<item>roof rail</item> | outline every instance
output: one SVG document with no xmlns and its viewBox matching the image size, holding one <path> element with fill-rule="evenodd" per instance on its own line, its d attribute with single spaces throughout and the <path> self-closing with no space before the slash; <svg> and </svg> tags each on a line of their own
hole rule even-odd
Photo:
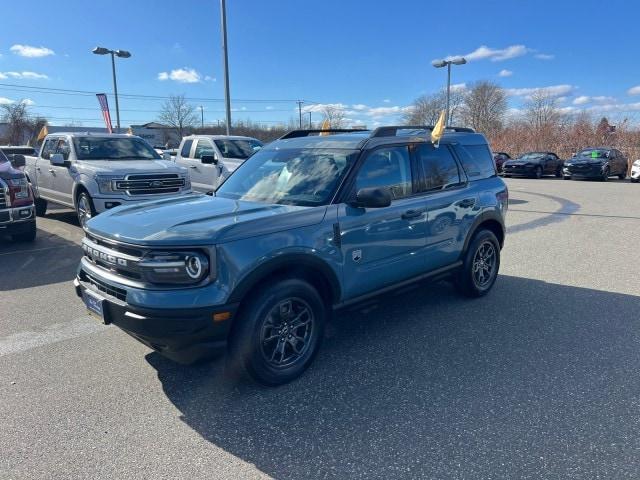
<svg viewBox="0 0 640 480">
<path fill-rule="evenodd" d="M 379 137 L 396 136 L 399 129 L 400 130 L 433 130 L 435 126 L 426 126 L 404 125 L 398 126 L 387 126 L 379 127 L 372 132 L 371 138 Z M 457 132 L 462 133 L 475 133 L 474 129 L 466 127 L 458 127 L 450 126 L 445 128 L 445 131 Z"/>
<path fill-rule="evenodd" d="M 287 133 L 278 139 L 287 139 L 305 137 L 310 136 L 313 134 L 328 133 L 326 134 L 345 133 L 352 133 L 368 131 L 365 129 L 300 129 L 296 130 L 293 130 Z"/>
</svg>

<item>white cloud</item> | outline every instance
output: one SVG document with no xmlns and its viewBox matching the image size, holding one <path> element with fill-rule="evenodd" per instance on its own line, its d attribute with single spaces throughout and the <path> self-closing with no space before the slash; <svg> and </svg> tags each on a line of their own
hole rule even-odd
<svg viewBox="0 0 640 480">
<path fill-rule="evenodd" d="M 175 69 L 168 72 L 159 72 L 157 79 L 163 81 L 170 80 L 175 81 L 181 83 L 197 83 L 201 82 L 202 78 L 201 74 L 192 68 L 182 67 L 184 68 Z"/>
<path fill-rule="evenodd" d="M 613 97 L 609 96 L 579 96 L 574 99 L 572 103 L 575 105 L 583 105 L 591 103 L 602 105 L 607 104 L 615 104 L 617 100 Z"/>
<path fill-rule="evenodd" d="M 506 60 L 522 56 L 528 53 L 530 49 L 523 45 L 514 45 L 501 49 L 495 49 L 482 45 L 472 52 L 462 55 L 455 55 L 446 57 L 446 60 L 451 60 L 454 58 L 462 56 L 468 61 L 488 59 L 495 62 Z"/>
<path fill-rule="evenodd" d="M 206 75 L 204 78 L 205 81 L 209 81 L 216 82 L 217 80 L 216 78 L 212 76 Z"/>
<path fill-rule="evenodd" d="M 54 51 L 44 46 L 39 47 L 30 46 L 26 45 L 16 44 L 10 47 L 10 51 L 17 55 L 32 58 L 43 57 L 56 54 Z"/>
<path fill-rule="evenodd" d="M 531 97 L 532 94 L 540 93 L 548 95 L 552 97 L 559 97 L 571 94 L 577 87 L 566 84 L 559 85 L 556 85 L 544 87 L 522 88 L 516 88 L 506 89 L 505 91 L 507 95 L 512 96 Z"/>
<path fill-rule="evenodd" d="M 383 99 L 383 103 L 389 103 L 392 101 L 389 99 Z"/>
<path fill-rule="evenodd" d="M 466 83 L 460 83 L 456 84 L 452 84 L 451 87 L 450 86 L 452 92 L 464 91 L 467 87 Z"/>
<path fill-rule="evenodd" d="M 630 88 L 627 92 L 627 94 L 632 96 L 636 95 L 640 95 L 640 85 Z"/>
<path fill-rule="evenodd" d="M 363 104 L 355 104 L 351 106 L 352 109 L 356 111 L 361 111 L 365 110 L 369 108 L 367 105 Z"/>
<path fill-rule="evenodd" d="M 22 103 L 28 106 L 32 106 L 36 104 L 35 103 L 32 99 L 26 98 L 28 99 L 23 99 L 21 103 Z"/>
<path fill-rule="evenodd" d="M 575 98 L 572 103 L 575 105 L 583 105 L 588 103 L 591 101 L 591 97 L 587 96 L 579 96 Z"/>
<path fill-rule="evenodd" d="M 14 78 L 15 79 L 48 79 L 48 76 L 44 74 L 41 74 L 29 71 L 18 72 L 12 71 L 7 72 L 0 72 L 0 79 Z"/>
<path fill-rule="evenodd" d="M 509 77 L 513 75 L 513 71 L 506 69 L 502 69 L 498 74 L 499 77 Z"/>
<path fill-rule="evenodd" d="M 13 104 L 17 101 L 4 97 L 0 97 L 0 105 L 6 105 Z M 26 99 L 22 99 L 21 102 L 22 103 L 28 106 L 31 106 L 35 104 L 35 102 L 28 98 Z"/>
<path fill-rule="evenodd" d="M 535 58 L 541 60 L 553 60 L 555 57 L 555 55 L 549 54 L 539 53 L 534 55 Z"/>
</svg>

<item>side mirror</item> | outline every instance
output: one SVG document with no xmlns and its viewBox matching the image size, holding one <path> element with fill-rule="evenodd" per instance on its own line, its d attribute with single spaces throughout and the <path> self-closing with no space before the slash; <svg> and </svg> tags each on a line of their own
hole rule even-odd
<svg viewBox="0 0 640 480">
<path fill-rule="evenodd" d="M 26 167 L 26 160 L 24 155 L 20 154 L 15 154 L 12 156 L 11 163 L 14 168 Z"/>
<path fill-rule="evenodd" d="M 372 187 L 368 188 L 363 188 L 358 191 L 356 195 L 356 200 L 354 206 L 365 208 L 382 208 L 390 206 L 392 199 L 390 189 L 383 187 Z"/>
<path fill-rule="evenodd" d="M 168 151 L 164 151 L 162 155 L 162 158 L 165 160 L 171 160 L 171 156 L 169 152 Z"/>
<path fill-rule="evenodd" d="M 204 164 L 213 164 L 217 165 L 218 164 L 218 160 L 217 156 L 211 155 L 203 155 L 201 158 L 201 162 Z"/>
<path fill-rule="evenodd" d="M 49 159 L 51 164 L 57 166 L 63 166 L 67 167 L 70 166 L 70 162 L 64 159 L 64 158 L 63 154 L 55 153 L 56 154 L 51 154 Z"/>
</svg>

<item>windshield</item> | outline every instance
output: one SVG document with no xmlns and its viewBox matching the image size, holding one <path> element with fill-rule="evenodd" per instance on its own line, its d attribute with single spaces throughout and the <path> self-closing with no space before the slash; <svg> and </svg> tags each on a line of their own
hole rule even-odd
<svg viewBox="0 0 640 480">
<path fill-rule="evenodd" d="M 317 206 L 327 204 L 334 194 L 341 180 L 357 157 L 359 151 L 334 149 L 297 149 L 275 150 L 269 149 L 258 152 L 241 165 L 217 190 L 216 195 L 225 198 L 270 203 L 306 206 Z"/>
<path fill-rule="evenodd" d="M 4 163 L 8 161 L 8 159 L 4 153 L 0 149 L 0 164 Z"/>
<path fill-rule="evenodd" d="M 523 155 L 519 157 L 519 158 L 523 160 L 527 160 L 536 159 L 546 155 L 545 153 L 535 152 L 531 152 L 529 153 L 523 154 Z"/>
<path fill-rule="evenodd" d="M 80 160 L 149 160 L 161 158 L 153 148 L 146 142 L 140 138 L 132 137 L 81 137 L 73 139 L 77 158 Z"/>
<path fill-rule="evenodd" d="M 248 158 L 262 148 L 263 144 L 257 140 L 249 139 L 219 139 L 214 141 L 219 150 L 224 158 L 243 159 L 243 160 Z"/>
<path fill-rule="evenodd" d="M 609 152 L 608 150 L 600 149 L 587 149 L 580 151 L 577 155 L 578 157 L 599 158 L 608 158 L 609 156 Z"/>
</svg>

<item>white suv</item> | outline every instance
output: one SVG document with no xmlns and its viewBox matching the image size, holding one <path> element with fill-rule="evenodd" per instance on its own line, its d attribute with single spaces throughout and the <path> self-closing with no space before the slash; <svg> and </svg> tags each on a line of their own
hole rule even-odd
<svg viewBox="0 0 640 480">
<path fill-rule="evenodd" d="M 635 160 L 632 165 L 631 174 L 631 182 L 636 183 L 640 181 L 640 160 Z"/>
<path fill-rule="evenodd" d="M 183 138 L 177 153 L 175 160 L 178 165 L 188 168 L 194 190 L 206 193 L 216 189 L 221 181 L 225 179 L 241 164 L 263 146 L 260 141 L 252 137 L 212 135 L 192 135 Z"/>
</svg>

